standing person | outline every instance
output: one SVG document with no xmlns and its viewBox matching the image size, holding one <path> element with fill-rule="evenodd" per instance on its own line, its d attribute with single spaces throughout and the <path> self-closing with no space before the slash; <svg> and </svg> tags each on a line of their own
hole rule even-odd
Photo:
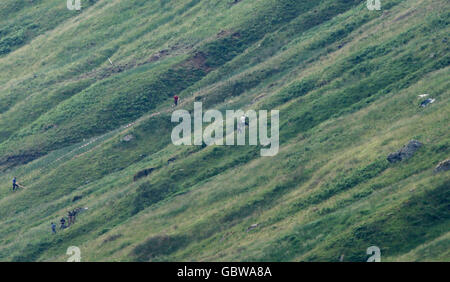
<svg viewBox="0 0 450 282">
<path fill-rule="evenodd" d="M 56 234 L 56 223 L 55 225 L 52 221 L 51 223 L 51 227 L 53 235 L 54 234 Z"/>
<path fill-rule="evenodd" d="M 66 228 L 65 223 L 66 221 L 63 216 L 60 221 L 61 225 L 60 229 L 65 229 Z"/>
<path fill-rule="evenodd" d="M 81 208 L 77 208 L 73 210 L 72 213 L 72 223 L 75 223 L 76 217 L 80 209 Z"/>
<path fill-rule="evenodd" d="M 70 227 L 73 222 L 73 215 L 72 211 L 68 211 L 68 227 Z"/>
<path fill-rule="evenodd" d="M 177 106 L 178 104 L 179 97 L 176 95 L 174 97 L 174 106 Z"/>
<path fill-rule="evenodd" d="M 13 191 L 15 191 L 15 189 L 16 189 L 20 186 L 17 185 L 17 181 L 15 176 L 12 181 L 13 185 Z"/>
</svg>

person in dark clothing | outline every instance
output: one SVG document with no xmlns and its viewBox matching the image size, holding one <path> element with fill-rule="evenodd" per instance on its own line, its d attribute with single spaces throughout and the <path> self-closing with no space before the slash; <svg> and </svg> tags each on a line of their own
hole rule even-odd
<svg viewBox="0 0 450 282">
<path fill-rule="evenodd" d="M 60 221 L 61 225 L 60 229 L 65 229 L 66 228 L 65 224 L 66 220 L 65 221 L 64 216 Z"/>
<path fill-rule="evenodd" d="M 56 223 L 55 225 L 52 221 L 51 225 L 52 233 L 55 234 L 56 234 Z"/>
<path fill-rule="evenodd" d="M 79 210 L 79 207 L 78 209 L 74 209 L 72 212 L 72 223 L 75 223 L 76 217 Z"/>
<path fill-rule="evenodd" d="M 174 106 L 177 106 L 179 98 L 176 94 L 174 97 Z"/>
<path fill-rule="evenodd" d="M 16 177 L 14 177 L 12 182 L 13 184 L 13 191 L 15 191 L 19 186 L 18 187 Z"/>
<path fill-rule="evenodd" d="M 68 227 L 70 227 L 73 222 L 73 213 L 72 211 L 68 211 Z"/>
</svg>

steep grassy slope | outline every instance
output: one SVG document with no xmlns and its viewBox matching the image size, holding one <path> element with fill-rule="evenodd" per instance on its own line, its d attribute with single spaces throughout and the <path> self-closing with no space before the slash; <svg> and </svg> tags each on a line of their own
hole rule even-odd
<svg viewBox="0 0 450 282">
<path fill-rule="evenodd" d="M 317 1 L 274 0 L 243 1 L 187 0 L 173 1 L 115 0 L 84 1 L 82 11 L 67 11 L 65 1 L 43 0 L 22 5 L 10 0 L 1 3 L 0 58 L 0 169 L 0 233 L 0 260 L 38 261 L 67 259 L 65 252 L 68 246 L 80 246 L 84 261 L 232 260 L 237 261 L 337 261 L 342 254 L 346 261 L 366 261 L 366 248 L 373 245 L 380 246 L 383 260 L 449 260 L 450 204 L 450 172 L 433 173 L 434 166 L 450 156 L 450 69 L 449 36 L 450 6 L 448 1 L 383 0 L 381 11 L 368 11 L 364 1 L 325 0 Z M 175 146 L 171 144 L 171 97 L 175 94 L 181 97 L 181 107 L 192 111 L 194 101 L 202 101 L 205 109 L 280 109 L 280 153 L 274 157 L 260 157 L 260 146 Z M 393 164 L 385 160 L 388 154 L 399 149 L 413 138 L 425 144 L 411 159 Z M 69 229 L 51 235 L 50 222 L 57 222 L 71 207 L 89 207 Z M 12 194 L 9 182 L 15 176 L 28 188 Z M 419 95 L 425 93 L 437 100 L 429 106 L 421 109 Z M 149 176 L 133 181 L 135 173 L 147 168 L 155 168 Z M 122 137 L 132 134 L 132 141 L 124 142 Z M 256 222 L 259 227 L 247 232 L 247 228 Z"/>
</svg>

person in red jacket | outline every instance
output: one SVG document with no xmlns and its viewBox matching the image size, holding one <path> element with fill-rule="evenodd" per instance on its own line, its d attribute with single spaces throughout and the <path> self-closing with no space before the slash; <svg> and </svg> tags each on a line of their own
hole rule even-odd
<svg viewBox="0 0 450 282">
<path fill-rule="evenodd" d="M 179 98 L 176 94 L 174 97 L 174 106 L 177 106 Z"/>
</svg>

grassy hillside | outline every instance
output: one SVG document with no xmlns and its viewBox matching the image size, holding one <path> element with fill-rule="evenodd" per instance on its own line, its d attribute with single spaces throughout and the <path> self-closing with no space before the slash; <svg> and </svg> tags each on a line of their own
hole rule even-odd
<svg viewBox="0 0 450 282">
<path fill-rule="evenodd" d="M 432 172 L 438 163 L 450 158 L 450 45 L 450 3 L 445 0 L 382 0 L 381 11 L 370 11 L 363 0 L 331 0 L 309 1 L 287 0 L 177 0 L 82 0 L 82 11 L 69 11 L 64 0 L 21 1 L 3 0 L 0 6 L 0 186 L 0 261 L 65 261 L 68 246 L 80 246 L 83 261 L 337 261 L 344 254 L 344 261 L 367 261 L 366 248 L 376 245 L 380 248 L 382 261 L 448 261 L 450 240 L 450 171 Z M 280 151 L 275 157 L 260 157 L 260 146 L 174 146 L 171 141 L 172 98 L 175 94 L 181 97 L 181 108 L 192 111 L 194 101 L 202 101 L 204 109 L 280 110 Z M 89 207 L 70 228 L 51 234 L 50 225 L 76 207 Z M 387 162 L 387 155 L 400 149 L 413 138 L 424 144 L 410 159 L 395 163 Z M 10 182 L 15 175 L 26 188 L 12 193 Z M 437 100 L 426 107 L 419 107 L 424 93 Z M 133 180 L 136 173 L 151 168 L 151 175 Z"/>
</svg>

